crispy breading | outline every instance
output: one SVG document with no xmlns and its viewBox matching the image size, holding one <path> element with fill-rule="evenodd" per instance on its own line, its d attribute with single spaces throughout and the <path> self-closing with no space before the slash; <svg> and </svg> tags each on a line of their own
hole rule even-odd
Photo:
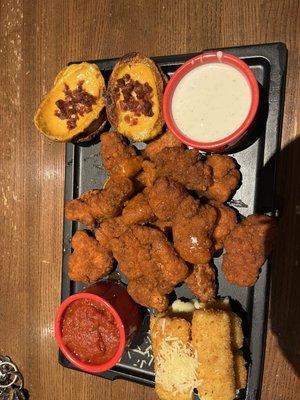
<svg viewBox="0 0 300 400">
<path fill-rule="evenodd" d="M 158 283 L 157 280 L 147 276 L 141 276 L 134 279 L 130 279 L 128 282 L 127 290 L 129 294 L 133 299 L 137 303 L 143 306 L 148 307 L 154 308 L 158 311 L 163 311 L 167 309 L 169 303 L 168 298 L 165 294 L 162 294 L 158 287 Z"/>
<path fill-rule="evenodd" d="M 104 189 L 100 190 L 97 189 L 88 191 L 82 194 L 79 198 L 72 200 L 66 204 L 65 211 L 66 219 L 78 221 L 86 225 L 90 228 L 93 228 L 97 226 L 101 220 L 119 215 L 122 209 L 124 202 L 130 198 L 134 191 L 133 183 L 129 178 L 116 176 L 109 179 Z"/>
<path fill-rule="evenodd" d="M 93 228 L 96 226 L 97 222 L 90 205 L 86 203 L 83 199 L 89 196 L 98 196 L 101 191 L 95 189 L 85 193 L 86 196 L 82 198 L 82 196 L 76 199 L 74 199 L 68 202 L 65 207 L 65 215 L 66 219 L 73 221 L 78 221 L 89 228 Z"/>
<path fill-rule="evenodd" d="M 144 192 L 140 192 L 127 202 L 124 208 L 122 214 L 123 221 L 126 225 L 135 224 L 141 224 L 155 220 L 155 216 L 149 204 L 147 197 Z"/>
<path fill-rule="evenodd" d="M 177 255 L 173 247 L 167 240 L 164 234 L 160 231 L 153 228 L 137 225 L 132 225 L 117 239 L 112 239 L 111 244 L 114 256 L 118 261 L 120 270 L 129 280 L 146 277 L 159 284 L 157 287 L 161 294 L 166 294 L 171 292 L 178 283 L 183 281 L 188 274 L 188 268 L 184 261 Z M 141 291 L 145 290 L 145 295 L 148 299 L 147 289 L 145 285 L 141 287 Z M 147 300 L 146 298 L 142 305 L 146 305 Z"/>
<path fill-rule="evenodd" d="M 250 286 L 254 285 L 258 277 L 260 269 L 271 251 L 277 229 L 277 225 L 275 219 L 268 216 L 255 214 L 248 217 L 239 224 L 237 224 L 235 228 L 226 239 L 224 244 L 224 248 L 226 252 L 223 257 L 222 268 L 225 278 L 230 282 L 242 286 Z"/>
<path fill-rule="evenodd" d="M 104 248 L 109 251 L 111 251 L 111 243 L 112 239 L 120 237 L 127 229 L 127 227 L 124 223 L 122 217 L 120 216 L 121 217 L 112 218 L 104 220 L 101 224 L 95 231 L 95 236 L 97 240 L 101 245 Z"/>
<path fill-rule="evenodd" d="M 123 136 L 116 132 L 109 132 L 101 134 L 101 159 L 104 167 L 111 175 L 116 174 L 123 176 L 129 177 L 129 178 L 134 176 L 140 171 L 143 159 L 142 157 L 137 155 L 137 152 L 134 146 L 129 145 Z"/>
<path fill-rule="evenodd" d="M 233 356 L 231 345 L 231 336 L 230 319 L 227 313 L 224 311 L 209 309 L 197 310 L 193 313 L 192 327 L 192 343 L 199 357 L 199 363 L 198 374 L 201 381 L 198 388 L 199 395 L 201 399 L 210 400 L 234 400 L 236 391 L 235 384 L 235 378 Z"/>
<path fill-rule="evenodd" d="M 173 318 L 156 316 L 152 316 L 150 320 L 150 333 L 151 337 L 152 347 L 154 358 L 154 367 L 156 374 L 156 381 L 160 379 L 159 378 L 157 368 L 155 362 L 160 356 L 161 347 L 164 340 L 168 337 L 176 338 L 180 341 L 185 345 L 190 343 L 191 328 L 191 324 L 184 319 L 180 318 Z M 190 389 L 187 393 L 178 394 L 180 393 L 175 394 L 166 390 L 160 383 L 156 382 L 155 390 L 157 394 L 161 400 L 190 400 L 194 397 Z M 181 366 L 174 365 L 174 370 Z"/>
<path fill-rule="evenodd" d="M 165 221 L 169 221 L 173 220 L 175 214 L 177 209 L 184 199 L 189 196 L 187 192 L 184 187 L 179 183 L 167 178 L 158 178 L 153 185 L 153 186 L 148 189 L 147 194 L 150 206 L 158 219 Z"/>
<path fill-rule="evenodd" d="M 179 147 L 173 147 L 171 148 L 166 148 L 159 152 L 154 159 L 157 171 L 157 177 L 168 177 L 180 183 L 190 190 L 201 191 L 205 191 L 212 183 L 212 170 L 210 166 L 201 160 L 199 151 L 195 149 L 189 150 Z"/>
<path fill-rule="evenodd" d="M 143 152 L 143 155 L 151 160 L 153 160 L 160 151 L 166 148 L 173 147 L 184 147 L 183 143 L 176 138 L 168 129 L 167 131 L 157 138 L 156 137 L 153 141 L 149 142 Z"/>
<path fill-rule="evenodd" d="M 92 283 L 105 276 L 110 272 L 113 266 L 113 258 L 98 242 L 95 238 L 91 237 L 84 231 L 77 231 L 74 235 L 71 243 L 74 250 L 69 256 L 68 263 L 68 272 L 70 280 L 87 283 Z"/>
<path fill-rule="evenodd" d="M 138 175 L 134 178 L 135 185 L 138 191 L 142 190 L 147 187 L 151 187 L 155 181 L 156 179 L 156 171 L 155 164 L 152 162 L 148 160 L 144 160 L 142 163 L 142 171 L 140 171 Z"/>
<path fill-rule="evenodd" d="M 214 252 L 214 244 L 212 236 L 218 216 L 216 209 L 208 204 L 201 206 L 193 199 L 187 197 L 181 204 L 177 211 L 172 225 L 174 245 L 176 250 L 183 259 L 191 263 L 198 264 L 206 264 L 211 260 Z"/>
<path fill-rule="evenodd" d="M 232 346 L 234 350 L 237 350 L 243 347 L 244 337 L 242 327 L 242 321 L 240 317 L 238 315 L 231 311 L 229 311 L 228 314 L 230 318 L 231 324 L 231 326 Z"/>
<path fill-rule="evenodd" d="M 246 387 L 247 383 L 247 369 L 245 363 L 245 362 L 242 351 L 238 350 L 234 351 L 233 355 L 234 359 L 235 380 L 236 386 L 236 390 L 242 389 Z"/>
<path fill-rule="evenodd" d="M 207 157 L 206 165 L 211 167 L 213 172 L 213 182 L 208 188 L 205 192 L 200 193 L 208 198 L 213 199 L 219 202 L 223 203 L 227 201 L 231 197 L 233 193 L 236 189 L 240 182 L 241 178 L 240 172 L 237 168 L 236 161 L 231 156 L 216 154 L 214 154 Z"/>
<path fill-rule="evenodd" d="M 158 219 L 151 223 L 151 225 L 156 227 L 162 231 L 162 232 L 166 234 L 167 238 L 172 231 L 172 221 L 166 221 Z"/>
<path fill-rule="evenodd" d="M 200 301 L 204 303 L 211 300 L 215 297 L 216 290 L 215 273 L 214 267 L 209 264 L 197 264 L 199 265 L 194 265 L 193 272 L 186 278 L 185 282 L 187 286 Z"/>
<path fill-rule="evenodd" d="M 209 204 L 215 207 L 218 211 L 218 217 L 216 226 L 214 230 L 213 235 L 215 250 L 220 250 L 223 248 L 225 239 L 235 227 L 237 223 L 237 218 L 235 210 L 221 203 L 216 202 L 211 200 Z"/>
</svg>

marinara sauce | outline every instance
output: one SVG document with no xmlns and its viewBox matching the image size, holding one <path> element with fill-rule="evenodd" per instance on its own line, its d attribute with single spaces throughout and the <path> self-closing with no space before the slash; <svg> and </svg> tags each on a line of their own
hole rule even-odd
<svg viewBox="0 0 300 400">
<path fill-rule="evenodd" d="M 78 299 L 73 302 L 67 307 L 62 320 L 62 339 L 65 344 L 81 361 L 93 364 L 102 364 L 110 360 L 116 353 L 118 349 L 120 336 L 119 331 L 113 316 L 107 309 L 94 301 L 89 299 Z"/>
</svg>

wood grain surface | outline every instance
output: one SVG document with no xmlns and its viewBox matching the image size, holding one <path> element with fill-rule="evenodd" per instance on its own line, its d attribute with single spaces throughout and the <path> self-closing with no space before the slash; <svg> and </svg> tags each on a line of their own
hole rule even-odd
<svg viewBox="0 0 300 400">
<path fill-rule="evenodd" d="M 53 316 L 60 299 L 62 225 L 63 217 L 64 145 L 51 142 L 37 133 L 32 122 L 34 112 L 41 98 L 50 87 L 57 72 L 71 60 L 78 60 L 115 57 L 136 49 L 150 55 L 164 55 L 199 51 L 204 48 L 220 47 L 280 41 L 285 42 L 289 50 L 288 70 L 278 193 L 282 209 L 280 239 L 273 257 L 272 282 L 262 400 L 295 400 L 300 398 L 300 312 L 300 257 L 299 250 L 300 222 L 300 118 L 300 2 L 296 0 L 252 0 L 168 1 L 138 0 L 127 1 L 55 0 L 42 1 L 0 0 L 0 84 L 1 90 L 0 113 L 0 134 L 1 154 L 0 177 L 0 354 L 10 355 L 22 371 L 31 400 L 70 399 L 110 399 L 115 400 L 156 399 L 153 389 L 122 381 L 112 382 L 62 368 L 57 361 L 57 350 L 53 337 Z"/>
</svg>

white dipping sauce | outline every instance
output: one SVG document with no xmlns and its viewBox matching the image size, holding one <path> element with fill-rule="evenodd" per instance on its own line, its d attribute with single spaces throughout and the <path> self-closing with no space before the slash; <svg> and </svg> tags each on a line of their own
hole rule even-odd
<svg viewBox="0 0 300 400">
<path fill-rule="evenodd" d="M 179 82 L 173 94 L 171 108 L 174 121 L 183 135 L 194 140 L 202 142 L 212 142 L 226 137 L 240 127 L 246 118 L 250 109 L 251 103 L 251 92 L 249 84 L 246 78 L 239 70 L 225 63 L 208 63 L 195 68 L 186 74 Z"/>
</svg>

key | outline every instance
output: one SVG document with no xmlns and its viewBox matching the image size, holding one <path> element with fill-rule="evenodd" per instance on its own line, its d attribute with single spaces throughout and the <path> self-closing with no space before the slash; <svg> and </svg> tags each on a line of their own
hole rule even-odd
<svg viewBox="0 0 300 400">
<path fill-rule="evenodd" d="M 23 378 L 21 374 L 16 366 L 9 357 L 0 356 L 0 396 L 1 400 L 26 400 L 27 396 L 23 390 Z"/>
<path fill-rule="evenodd" d="M 22 389 L 17 387 L 13 387 L 12 390 L 12 397 L 8 400 L 27 400 L 27 399 Z"/>
</svg>

